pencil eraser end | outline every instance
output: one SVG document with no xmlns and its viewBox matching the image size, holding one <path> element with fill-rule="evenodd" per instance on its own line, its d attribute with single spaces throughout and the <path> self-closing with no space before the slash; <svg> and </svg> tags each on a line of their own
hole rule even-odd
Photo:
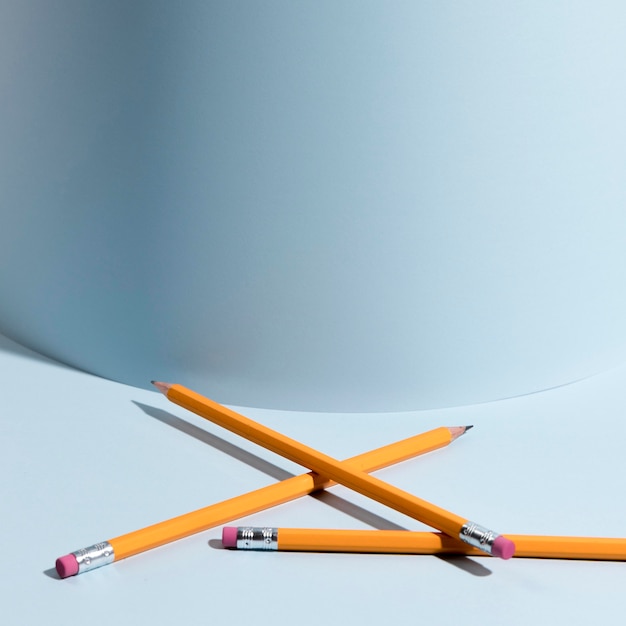
<svg viewBox="0 0 626 626">
<path fill-rule="evenodd" d="M 507 538 L 503 536 L 498 536 L 494 541 L 492 545 L 492 555 L 504 559 L 510 559 L 514 555 L 515 551 L 515 546 L 514 542 Z"/>
<path fill-rule="evenodd" d="M 222 531 L 222 543 L 225 548 L 236 548 L 237 544 L 237 527 L 224 527 Z"/>
<path fill-rule="evenodd" d="M 56 570 L 60 578 L 64 578 L 78 574 L 79 566 L 76 557 L 72 554 L 68 554 L 68 555 L 60 557 L 56 561 Z"/>
</svg>

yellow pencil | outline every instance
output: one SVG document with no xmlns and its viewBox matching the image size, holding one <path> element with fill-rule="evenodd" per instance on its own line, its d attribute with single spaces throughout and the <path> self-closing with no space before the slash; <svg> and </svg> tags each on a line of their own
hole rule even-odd
<svg viewBox="0 0 626 626">
<path fill-rule="evenodd" d="M 307 446 L 270 429 L 180 385 L 153 381 L 154 385 L 173 402 L 222 427 L 235 433 L 315 472 L 405 514 L 449 535 L 460 539 L 494 556 L 507 559 L 513 555 L 516 547 L 511 540 L 488 529 L 408 493 Z"/>
<path fill-rule="evenodd" d="M 451 554 L 473 556 L 483 556 L 483 552 L 441 533 L 427 532 L 372 530 L 342 530 L 258 527 L 225 527 L 221 535 L 224 547 L 251 550 L 303 551 L 324 552 L 410 554 Z M 576 537 L 505 534 L 516 546 L 515 557 L 599 560 L 626 560 L 626 538 Z"/>
<path fill-rule="evenodd" d="M 311 472 L 284 480 L 280 482 L 248 493 L 153 525 L 76 551 L 57 559 L 56 568 L 59 576 L 63 578 L 88 571 L 205 530 L 286 502 L 333 485 L 333 482 Z M 442 427 L 399 441 L 351 458 L 343 462 L 361 471 L 373 471 L 446 446 L 467 431 L 471 426 L 456 427 Z"/>
</svg>

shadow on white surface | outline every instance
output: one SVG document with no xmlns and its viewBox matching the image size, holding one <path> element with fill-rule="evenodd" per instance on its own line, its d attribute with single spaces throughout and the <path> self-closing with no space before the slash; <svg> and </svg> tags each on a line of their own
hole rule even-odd
<svg viewBox="0 0 626 626">
<path fill-rule="evenodd" d="M 198 440 L 263 473 L 277 480 L 283 480 L 293 477 L 294 475 L 221 438 L 161 409 L 138 402 L 132 402 L 149 416 Z M 380 530 L 403 530 L 404 528 L 368 510 L 327 491 L 310 494 L 315 499 L 363 523 Z"/>
<path fill-rule="evenodd" d="M 131 401 L 150 417 L 158 421 L 198 440 L 267 475 L 277 480 L 283 480 L 293 477 L 293 475 L 279 467 L 260 458 L 219 437 L 192 424 L 164 410 L 135 401 Z"/>
</svg>

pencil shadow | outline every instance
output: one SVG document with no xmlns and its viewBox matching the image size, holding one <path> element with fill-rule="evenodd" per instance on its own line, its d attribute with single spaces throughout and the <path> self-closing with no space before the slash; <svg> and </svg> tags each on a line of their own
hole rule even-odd
<svg viewBox="0 0 626 626">
<path fill-rule="evenodd" d="M 491 570 L 479 563 L 466 556 L 460 555 L 433 555 L 437 558 L 465 572 L 477 577 L 486 577 L 492 574 Z"/>
<path fill-rule="evenodd" d="M 49 568 L 51 569 L 44 570 L 43 573 L 46 576 L 52 579 L 59 580 L 61 580 L 61 578 L 58 574 L 56 568 Z"/>
<path fill-rule="evenodd" d="M 131 401 L 139 408 L 149 416 L 168 426 L 176 429 L 216 449 L 277 480 L 286 480 L 294 475 L 216 436 L 164 410 L 135 401 Z M 313 498 L 363 523 L 380 530 L 402 530 L 403 528 L 382 517 L 327 491 L 323 491 L 310 494 Z"/>
<path fill-rule="evenodd" d="M 327 491 L 319 491 L 309 495 L 319 501 L 366 524 L 375 529 L 380 530 L 407 530 L 407 529 L 368 510 L 347 500 Z"/>
<path fill-rule="evenodd" d="M 176 429 L 190 436 L 267 475 L 277 480 L 285 480 L 295 475 L 244 450 L 233 444 L 219 437 L 161 409 L 135 401 L 131 401 L 149 416 L 166 425 Z"/>
</svg>

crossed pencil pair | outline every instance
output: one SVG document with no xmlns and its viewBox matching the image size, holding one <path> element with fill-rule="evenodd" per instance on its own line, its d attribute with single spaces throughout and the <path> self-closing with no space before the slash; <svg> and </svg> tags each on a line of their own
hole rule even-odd
<svg viewBox="0 0 626 626">
<path fill-rule="evenodd" d="M 277 528 L 225 527 L 221 538 L 226 547 L 245 549 L 306 550 L 323 551 L 487 555 L 508 559 L 514 555 L 530 557 L 618 560 L 626 559 L 626 539 L 516 535 L 504 536 L 410 494 L 368 474 L 378 469 L 448 445 L 471 427 L 441 427 L 427 432 L 343 461 L 339 461 L 264 426 L 182 386 L 153 381 L 154 385 L 171 401 L 202 417 L 311 470 L 312 471 L 257 490 L 76 551 L 56 559 L 56 570 L 61 578 L 73 576 L 300 497 L 339 483 L 430 526 L 441 532 L 425 532 L 366 530 L 362 531 Z"/>
</svg>

